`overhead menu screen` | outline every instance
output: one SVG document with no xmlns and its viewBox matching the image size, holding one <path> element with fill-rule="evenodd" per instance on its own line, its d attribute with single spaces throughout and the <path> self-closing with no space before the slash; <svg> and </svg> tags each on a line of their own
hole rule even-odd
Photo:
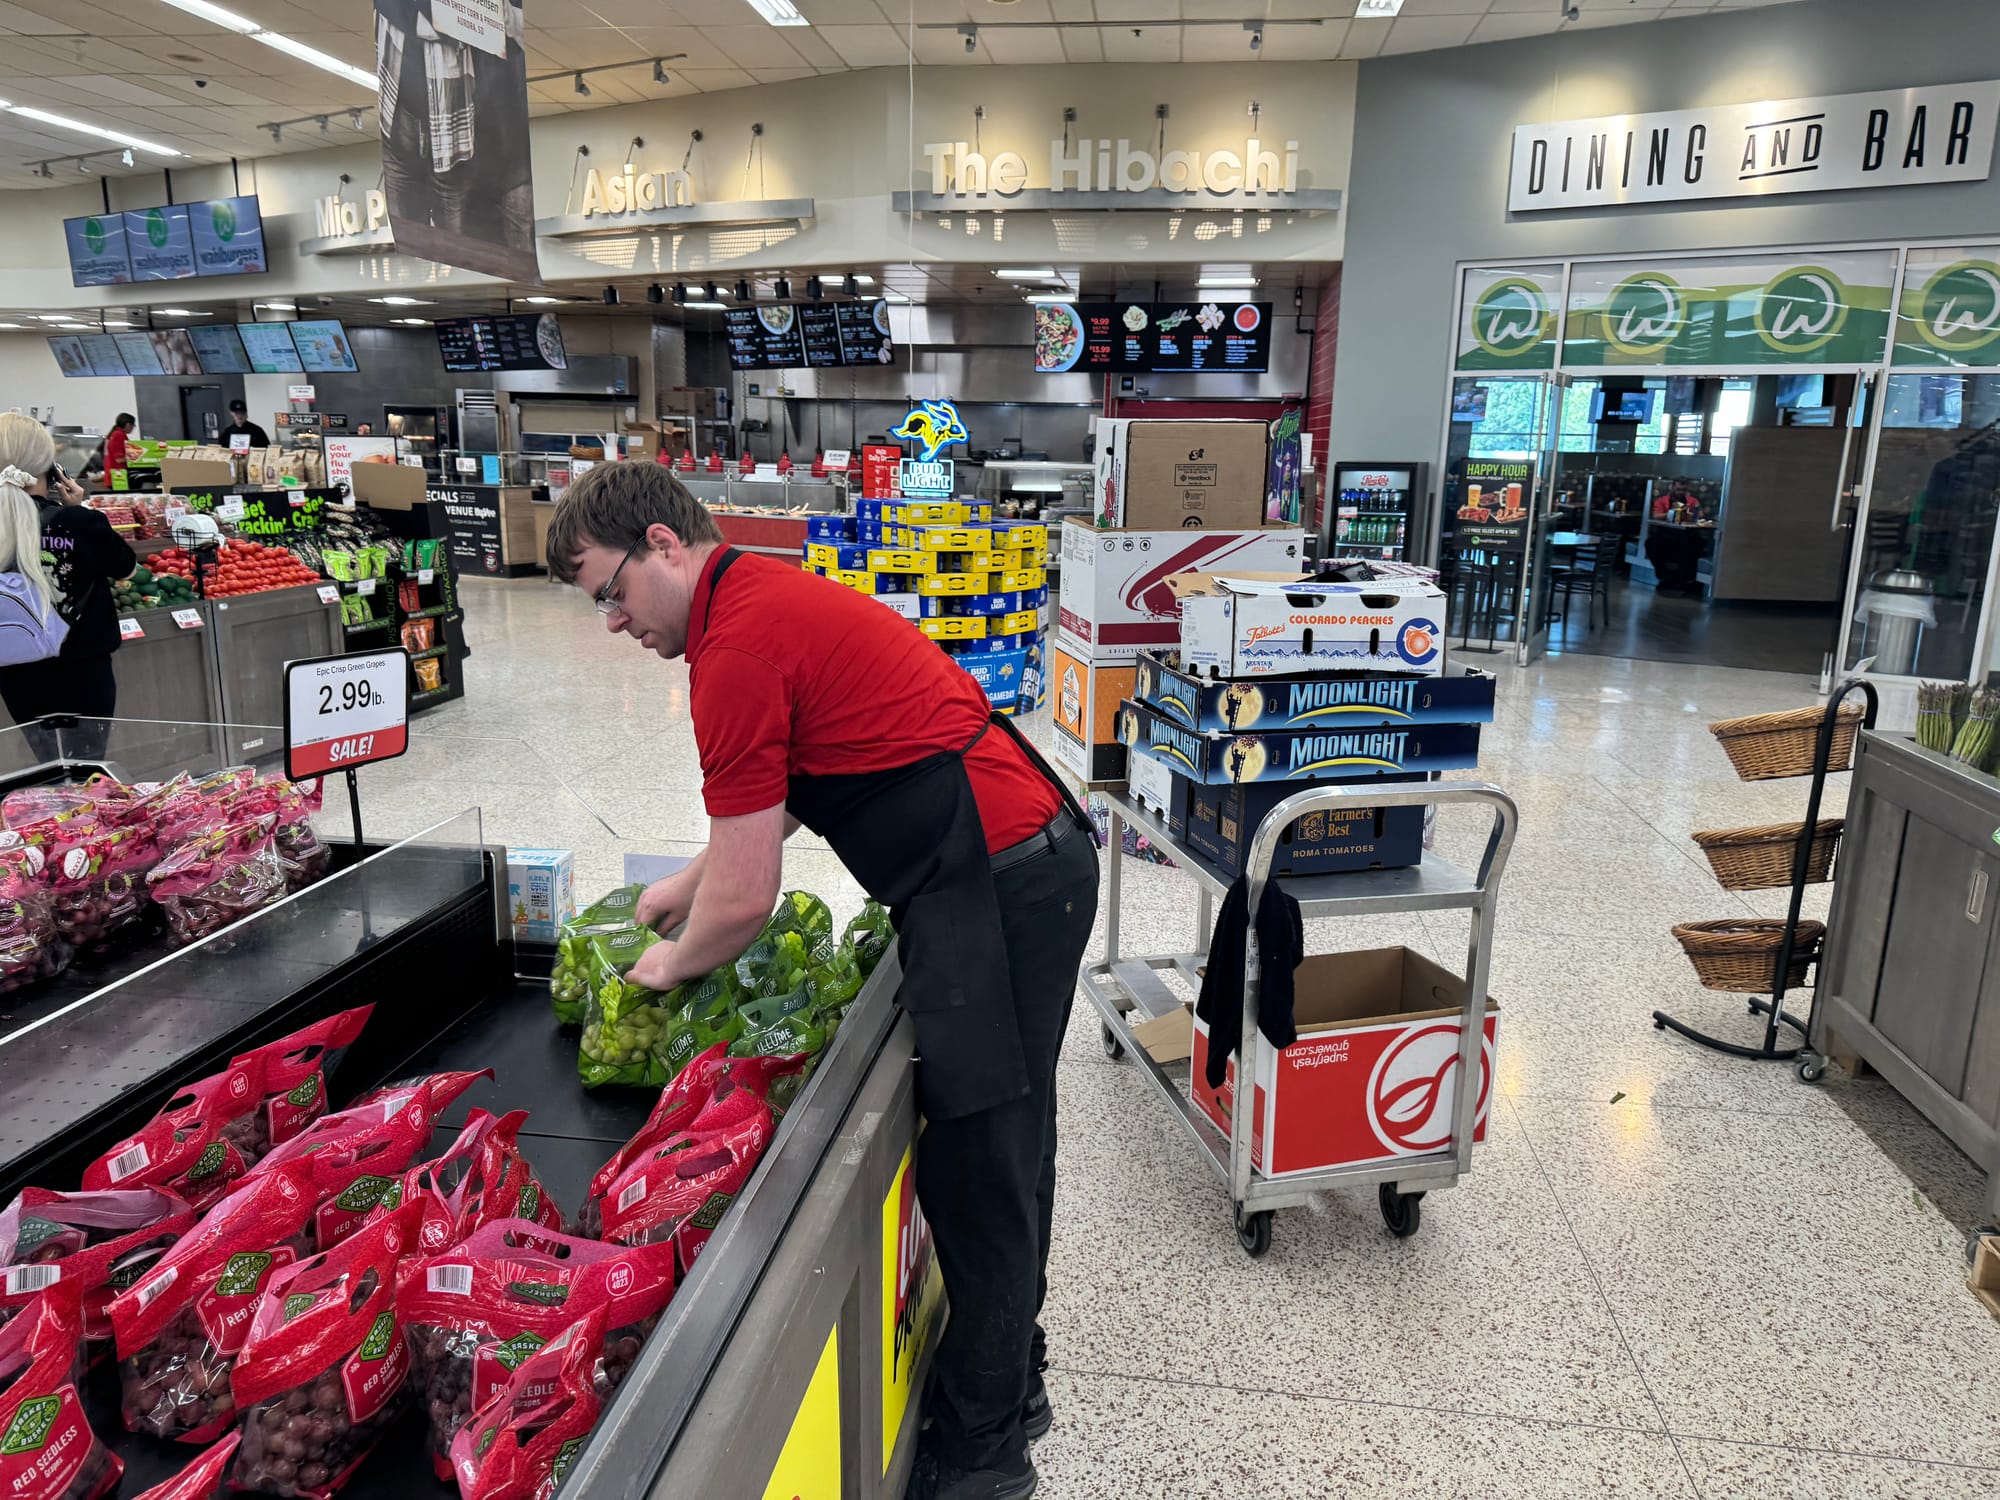
<svg viewBox="0 0 2000 1500">
<path fill-rule="evenodd" d="M 148 332 L 120 332 L 112 335 L 131 375 L 161 375 L 167 373 L 158 350 Z"/>
<path fill-rule="evenodd" d="M 892 359 L 886 304 L 880 301 L 845 301 L 836 303 L 768 304 L 727 309 L 723 315 L 733 369 L 743 370 L 846 366 L 889 363 Z"/>
<path fill-rule="evenodd" d="M 237 327 L 253 372 L 259 374 L 302 373 L 304 369 L 288 323 L 243 323 Z"/>
<path fill-rule="evenodd" d="M 169 375 L 199 375 L 202 369 L 187 330 L 183 329 L 154 330 L 147 334 L 159 359 L 162 372 Z"/>
<path fill-rule="evenodd" d="M 87 334 L 78 336 L 92 375 L 103 376 L 122 376 L 130 373 L 112 335 L 106 334 Z"/>
<path fill-rule="evenodd" d="M 183 279 L 196 275 L 194 250 L 187 205 L 169 205 L 124 213 L 124 228 L 134 281 Z"/>
<path fill-rule="evenodd" d="M 334 320 L 300 320 L 287 325 L 306 373 L 354 373 L 357 368 L 347 336 L 341 323 Z"/>
<path fill-rule="evenodd" d="M 119 212 L 64 219 L 64 228 L 73 284 L 78 287 L 129 283 L 133 277 L 126 246 L 124 218 Z"/>
<path fill-rule="evenodd" d="M 259 202 L 254 195 L 203 201 L 190 205 L 188 212 L 197 274 L 204 276 L 261 273 L 268 269 Z"/>
<path fill-rule="evenodd" d="M 204 373 L 213 374 L 241 374 L 254 372 L 246 349 L 235 325 L 225 325 L 189 328 L 188 332 Z"/>
<path fill-rule="evenodd" d="M 567 361 L 559 321 L 553 314 L 438 319 L 435 326 L 444 368 L 456 372 L 567 369 Z"/>
<path fill-rule="evenodd" d="M 64 378 L 76 378 L 89 376 L 93 373 L 79 339 L 74 335 L 49 336 L 47 341 Z"/>
<path fill-rule="evenodd" d="M 1166 371 L 1255 373 L 1269 369 L 1271 304 L 1206 300 L 1174 303 L 1048 303 L 1035 305 L 1035 369 L 1046 374 L 1074 370 L 1136 373 Z"/>
</svg>

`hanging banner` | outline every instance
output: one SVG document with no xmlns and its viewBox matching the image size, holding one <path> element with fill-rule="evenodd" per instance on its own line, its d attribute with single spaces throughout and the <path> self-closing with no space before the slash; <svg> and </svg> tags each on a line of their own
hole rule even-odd
<svg viewBox="0 0 2000 1500">
<path fill-rule="evenodd" d="M 516 0 L 457 0 L 438 6 L 417 0 L 375 0 L 381 133 L 387 212 L 398 252 L 517 282 L 541 282 L 536 255 L 522 7 Z"/>
<path fill-rule="evenodd" d="M 1887 349 L 1895 258 L 1893 251 L 1873 250 L 1798 256 L 1737 256 L 1676 260 L 1579 263 L 1572 268 L 1568 313 L 1561 353 L 1565 368 L 1807 366 L 1881 363 Z"/>
<path fill-rule="evenodd" d="M 2000 245 L 1911 249 L 1906 254 L 1903 285 L 1898 307 L 1892 362 L 1898 366 L 1939 368 L 2000 367 Z"/>
<path fill-rule="evenodd" d="M 1559 265 L 1501 268 L 1468 268 L 1464 275 L 1455 369 L 1476 371 L 1551 369 L 1555 363 L 1557 312 L 1562 276 Z"/>
</svg>

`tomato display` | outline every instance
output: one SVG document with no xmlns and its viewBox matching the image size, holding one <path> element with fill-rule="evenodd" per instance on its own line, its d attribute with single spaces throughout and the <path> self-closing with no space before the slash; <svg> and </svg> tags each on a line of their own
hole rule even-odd
<svg viewBox="0 0 2000 1500">
<path fill-rule="evenodd" d="M 203 594 L 209 598 L 228 597 L 319 582 L 321 576 L 283 547 L 249 541 L 231 539 L 219 546 L 214 564 L 203 569 Z M 176 547 L 157 553 L 150 561 L 154 574 L 173 574 L 191 580 L 195 575 L 194 559 L 187 550 Z"/>
</svg>

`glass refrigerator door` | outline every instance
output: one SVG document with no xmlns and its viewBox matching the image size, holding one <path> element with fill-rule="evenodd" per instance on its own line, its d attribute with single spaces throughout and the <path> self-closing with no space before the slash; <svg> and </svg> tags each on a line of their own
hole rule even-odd
<svg viewBox="0 0 2000 1500">
<path fill-rule="evenodd" d="M 1406 559 L 1416 474 L 1409 466 L 1341 464 L 1335 468 L 1335 515 L 1333 556 L 1385 560 Z"/>
</svg>

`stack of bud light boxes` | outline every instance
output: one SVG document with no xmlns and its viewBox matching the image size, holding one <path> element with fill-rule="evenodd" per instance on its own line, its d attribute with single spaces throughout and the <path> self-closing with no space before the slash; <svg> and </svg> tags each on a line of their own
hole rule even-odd
<svg viewBox="0 0 2000 1500">
<path fill-rule="evenodd" d="M 1479 725 L 1493 718 L 1494 678 L 1481 672 L 1444 670 L 1443 597 L 1432 581 L 1416 574 L 1355 582 L 1186 574 L 1171 581 L 1182 605 L 1179 653 L 1144 653 L 1137 660 L 1134 691 L 1120 706 L 1117 728 L 1128 749 L 1130 793 L 1166 820 L 1170 833 L 1230 875 L 1241 875 L 1259 823 L 1278 803 L 1315 783 L 1421 781 L 1431 772 L 1469 770 L 1478 764 Z M 1308 875 L 1413 865 L 1422 857 L 1424 808 L 1410 807 L 1312 812 L 1281 832 L 1272 874 Z"/>
<path fill-rule="evenodd" d="M 810 516 L 805 551 L 805 567 L 870 597 L 908 618 L 973 676 L 996 709 L 1010 714 L 1031 712 L 1046 701 L 1047 528 L 1040 523 L 993 520 L 990 505 L 957 499 L 859 498 L 852 516 Z"/>
</svg>

